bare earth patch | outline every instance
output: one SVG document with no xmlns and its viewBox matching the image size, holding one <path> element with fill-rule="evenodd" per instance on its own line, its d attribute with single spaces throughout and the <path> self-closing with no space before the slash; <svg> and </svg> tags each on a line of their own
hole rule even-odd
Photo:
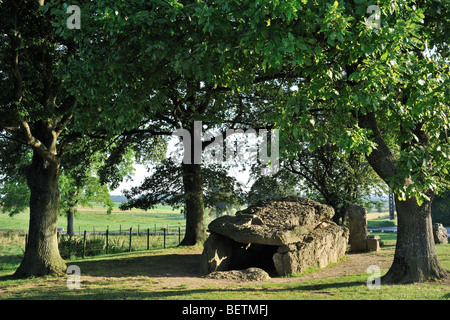
<svg viewBox="0 0 450 320">
<path fill-rule="evenodd" d="M 140 283 L 152 281 L 152 289 L 157 290 L 185 287 L 192 289 L 206 287 L 218 287 L 241 284 L 232 280 L 222 279 L 208 279 L 199 273 L 199 262 L 201 252 L 190 251 L 187 253 L 178 253 L 176 254 L 144 256 L 137 258 L 132 269 L 127 270 L 121 267 L 119 262 L 116 269 L 105 275 L 103 269 L 103 275 L 97 274 L 93 271 L 84 272 L 82 279 L 85 284 L 93 284 L 97 282 L 122 281 L 136 281 L 137 287 Z M 274 277 L 262 283 L 286 283 L 303 281 L 315 279 L 330 278 L 338 277 L 346 275 L 364 273 L 370 265 L 376 265 L 383 269 L 389 268 L 392 262 L 383 251 L 383 254 L 373 253 L 367 253 L 349 254 L 341 261 L 326 268 L 315 271 L 305 275 L 301 275 L 297 277 Z M 83 265 L 80 266 L 83 271 Z M 249 284 L 253 282 L 246 282 Z"/>
</svg>

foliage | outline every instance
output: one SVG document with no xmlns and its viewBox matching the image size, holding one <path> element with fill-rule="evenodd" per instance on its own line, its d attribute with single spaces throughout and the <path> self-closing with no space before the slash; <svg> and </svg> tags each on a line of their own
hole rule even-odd
<svg viewBox="0 0 450 320">
<path fill-rule="evenodd" d="M 438 21 L 440 16 L 445 22 L 447 10 L 435 1 L 419 6 L 406 1 L 380 1 L 376 4 L 381 8 L 381 29 L 373 28 L 368 25 L 366 10 L 370 2 L 362 1 L 350 2 L 306 1 L 302 2 L 242 1 L 237 4 L 218 0 L 202 4 L 202 19 L 208 34 L 223 30 L 226 17 L 231 17 L 228 25 L 230 34 L 239 30 L 239 44 L 232 53 L 235 57 L 243 55 L 253 62 L 259 62 L 246 67 L 247 72 L 255 76 L 262 70 L 268 75 L 282 72 L 284 76 L 277 81 L 284 103 L 279 104 L 274 112 L 267 114 L 267 121 L 274 123 L 284 131 L 284 137 L 292 134 L 294 138 L 308 143 L 311 151 L 329 142 L 346 150 L 372 155 L 379 151 L 381 142 L 374 138 L 375 129 L 370 127 L 362 120 L 373 116 L 386 144 L 396 159 L 396 172 L 383 178 L 401 199 L 415 196 L 420 203 L 428 198 L 427 191 L 439 192 L 441 185 L 448 183 L 449 154 L 450 148 L 447 133 L 449 126 L 449 71 L 447 62 L 448 48 L 444 43 L 439 43 L 439 49 L 430 56 L 424 55 L 426 41 L 432 39 L 436 44 L 438 37 L 435 28 L 441 28 L 445 25 Z M 322 123 L 321 119 L 327 119 L 326 130 Z M 296 146 L 290 143 L 287 147 L 295 150 Z"/>
<path fill-rule="evenodd" d="M 138 187 L 133 187 L 131 190 L 123 191 L 128 201 L 119 207 L 124 210 L 134 208 L 138 208 L 146 210 L 153 208 L 159 204 L 165 204 L 177 209 L 180 208 L 184 213 L 184 194 L 181 168 L 179 164 L 174 163 L 171 158 L 156 166 L 151 176 L 145 178 L 142 184 Z M 204 187 L 204 205 L 220 213 L 235 206 L 239 206 L 243 204 L 243 192 L 239 184 L 236 179 L 228 175 L 224 169 L 216 165 L 203 165 L 202 175 Z"/>
<path fill-rule="evenodd" d="M 76 257 L 83 257 L 83 237 L 78 236 L 74 237 L 65 235 L 61 235 L 58 246 L 60 251 L 60 255 L 65 259 L 75 256 Z M 90 237 L 86 239 L 85 250 L 85 256 L 91 256 L 98 255 L 104 252 L 105 244 L 105 239 L 102 237 Z"/>
<path fill-rule="evenodd" d="M 18 214 L 24 211 L 29 208 L 29 203 L 30 191 L 28 187 L 24 181 L 12 181 L 9 179 L 0 184 L 0 204 L 2 213 L 7 213 L 11 216 Z"/>
<path fill-rule="evenodd" d="M 253 171 L 253 176 L 257 177 L 249 190 L 246 195 L 246 201 L 248 205 L 252 205 L 261 200 L 268 199 L 272 199 L 281 198 L 289 196 L 300 196 L 300 190 L 298 190 L 299 183 L 299 179 L 294 175 L 283 169 L 282 169 L 272 176 L 259 176 L 256 174 L 259 170 Z"/>
<path fill-rule="evenodd" d="M 431 210 L 431 212 L 433 223 L 440 223 L 444 225 L 445 226 L 450 226 L 450 191 L 446 191 L 448 192 L 444 193 L 440 196 L 434 198 Z"/>
<path fill-rule="evenodd" d="M 361 204 L 369 209 L 373 206 L 379 204 L 377 201 L 372 200 L 374 195 L 381 195 L 386 193 L 386 186 L 379 178 L 367 162 L 362 154 L 355 152 L 347 153 L 336 145 L 326 144 L 311 151 L 308 143 L 300 143 L 292 158 L 287 157 L 283 162 L 283 166 L 289 171 L 297 175 L 301 178 L 302 186 L 302 190 L 306 196 L 330 205 L 334 208 L 336 213 L 335 221 L 345 217 L 346 206 L 350 203 Z"/>
</svg>

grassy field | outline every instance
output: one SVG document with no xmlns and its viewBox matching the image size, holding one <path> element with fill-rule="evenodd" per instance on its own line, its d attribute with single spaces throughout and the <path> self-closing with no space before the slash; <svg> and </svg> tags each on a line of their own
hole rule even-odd
<svg viewBox="0 0 450 320">
<path fill-rule="evenodd" d="M 384 286 L 379 289 L 369 290 L 366 285 L 368 275 L 365 271 L 342 276 L 303 280 L 302 274 L 286 278 L 280 277 L 261 283 L 226 283 L 201 277 L 197 272 L 197 265 L 202 247 L 192 247 L 143 250 L 82 258 L 72 257 L 66 259 L 67 265 L 78 265 L 81 271 L 81 290 L 69 290 L 66 283 L 69 276 L 34 278 L 22 280 L 11 279 L 23 256 L 23 234 L 15 231 L 0 233 L 0 300 L 9 299 L 60 299 L 103 300 L 116 299 L 165 300 L 288 300 L 450 300 L 450 286 L 446 283 L 432 282 L 408 285 Z M 142 222 L 148 221 L 149 226 L 155 223 L 164 224 L 184 221 L 183 215 L 170 209 L 161 207 L 152 212 L 114 212 L 108 216 L 101 209 L 81 211 L 77 221 L 88 229 L 92 225 L 114 228 L 121 224 L 146 225 Z M 385 244 L 381 252 L 367 253 L 386 262 L 392 261 L 395 246 L 396 234 L 390 233 L 378 233 Z M 450 270 L 450 244 L 436 246 L 441 265 Z M 368 227 L 394 226 L 396 221 L 382 220 L 384 214 L 369 215 Z M 1 216 L 1 223 L 12 218 Z M 8 223 L 8 229 L 15 223 L 20 226 L 17 220 L 13 223 Z M 382 269 L 381 274 L 385 273 L 388 269 Z M 318 271 L 309 272 L 313 274 Z"/>
<path fill-rule="evenodd" d="M 90 232 L 94 231 L 105 231 L 107 227 L 111 230 L 126 230 L 133 226 L 133 230 L 137 230 L 138 226 L 143 230 L 149 228 L 154 231 L 155 225 L 158 230 L 163 226 L 170 226 L 177 227 L 179 223 L 184 227 L 185 221 L 184 215 L 178 210 L 174 210 L 170 207 L 160 205 L 153 209 L 147 211 L 136 209 L 126 211 L 122 211 L 117 208 L 119 204 L 115 204 L 115 208 L 111 214 L 107 214 L 107 210 L 100 205 L 94 204 L 93 208 L 83 207 L 78 207 L 78 213 L 74 220 L 74 226 L 75 232 L 86 230 Z M 27 230 L 29 221 L 29 212 L 25 212 L 11 217 L 5 214 L 0 214 L 0 229 L 16 229 Z M 65 217 L 59 215 L 58 227 L 67 230 L 67 222 Z"/>
</svg>

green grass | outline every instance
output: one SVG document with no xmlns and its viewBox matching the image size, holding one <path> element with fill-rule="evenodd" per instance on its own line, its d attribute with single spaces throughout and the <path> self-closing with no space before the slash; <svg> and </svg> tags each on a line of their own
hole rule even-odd
<svg viewBox="0 0 450 320">
<path fill-rule="evenodd" d="M 66 299 L 101 300 L 108 299 L 121 300 L 134 299 L 145 300 L 149 299 L 178 300 L 285 300 L 444 300 L 450 299 L 450 292 L 448 284 L 436 282 L 419 283 L 407 285 L 384 285 L 377 289 L 368 289 L 366 283 L 369 275 L 365 273 L 354 274 L 338 277 L 304 281 L 292 281 L 285 283 L 264 283 L 221 285 L 207 284 L 195 287 L 188 283 L 175 283 L 167 285 L 161 285 L 160 273 L 152 271 L 156 268 L 163 269 L 170 261 L 174 261 L 187 254 L 199 254 L 199 248 L 173 248 L 166 250 L 157 250 L 146 252 L 138 252 L 96 257 L 83 260 L 79 259 L 71 260 L 67 263 L 79 265 L 82 272 L 82 282 L 80 290 L 69 290 L 66 285 L 67 277 L 52 277 L 34 278 L 22 280 L 13 280 L 6 276 L 0 277 L 0 299 Z M 445 268 L 450 269 L 450 245 L 438 245 L 437 250 L 441 263 Z M 386 256 L 392 259 L 392 254 Z M 387 270 L 381 270 L 383 275 Z"/>
<path fill-rule="evenodd" d="M 11 231 L 6 232 L 0 232 L 0 276 L 6 274 L 12 273 L 16 270 L 20 263 L 23 257 L 24 251 L 25 237 L 23 233 Z"/>
<path fill-rule="evenodd" d="M 226 285 L 213 282 L 203 283 L 195 285 L 189 282 L 172 282 L 179 274 L 167 274 L 171 266 L 179 265 L 179 271 L 186 267 L 184 257 L 189 256 L 196 262 L 203 248 L 177 248 L 144 250 L 111 254 L 85 258 L 73 257 L 66 260 L 68 265 L 77 264 L 82 271 L 82 279 L 81 290 L 68 290 L 67 285 L 68 276 L 58 277 L 52 276 L 19 280 L 10 279 L 23 257 L 24 234 L 17 232 L 2 232 L 0 236 L 0 299 L 74 299 L 93 300 L 110 299 L 119 300 L 134 299 L 145 300 L 150 299 L 177 300 L 181 299 L 200 300 L 358 300 L 450 300 L 449 285 L 444 283 L 426 283 L 391 286 L 383 286 L 379 289 L 369 290 L 366 285 L 368 274 L 362 273 L 339 277 L 304 281 L 296 281 L 295 275 L 287 278 L 285 283 L 245 283 Z M 161 207 L 149 212 L 138 211 L 114 212 L 108 216 L 103 208 L 97 206 L 94 211 L 81 211 L 76 222 L 88 229 L 92 225 L 99 229 L 108 225 L 111 230 L 122 224 L 122 230 L 131 225 L 135 227 L 140 224 L 142 229 L 155 223 L 161 225 L 184 221 L 183 215 L 168 208 Z M 396 237 L 396 233 L 377 233 L 386 245 L 381 252 L 371 254 L 381 255 L 387 261 L 392 261 Z M 16 224 L 18 229 L 27 229 L 27 216 L 10 218 L 0 214 L 0 228 L 10 228 Z M 450 270 L 450 244 L 436 246 L 436 250 L 443 267 Z M 393 221 L 369 220 L 369 224 L 392 226 Z M 26 219 L 26 227 L 20 227 L 19 219 Z M 168 277 L 167 283 L 162 283 L 162 277 Z M 195 278 L 199 275 L 190 275 L 187 279 Z M 127 246 L 126 236 L 122 242 Z M 317 270 L 313 268 L 308 273 L 313 273 Z M 388 270 L 380 270 L 383 275 Z"/>
<path fill-rule="evenodd" d="M 394 227 L 398 224 L 396 224 L 396 220 L 368 220 L 367 223 L 367 228 L 377 228 L 390 227 Z"/>
</svg>

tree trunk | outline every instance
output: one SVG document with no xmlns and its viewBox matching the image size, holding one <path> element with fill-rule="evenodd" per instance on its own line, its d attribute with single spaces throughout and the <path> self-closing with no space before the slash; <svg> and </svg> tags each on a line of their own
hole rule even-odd
<svg viewBox="0 0 450 320">
<path fill-rule="evenodd" d="M 42 276 L 50 274 L 59 274 L 64 273 L 66 269 L 66 265 L 59 253 L 57 237 L 57 227 L 58 209 L 60 197 L 58 182 L 60 166 L 59 163 L 50 162 L 41 157 L 35 149 L 32 161 L 27 177 L 27 182 L 30 189 L 30 218 L 28 239 L 28 243 L 24 257 L 19 267 L 14 274 L 15 277 L 22 278 L 33 276 Z M 45 140 L 45 133 L 38 139 L 48 146 L 54 144 L 54 140 L 49 137 Z"/>
<path fill-rule="evenodd" d="M 75 235 L 73 221 L 74 223 L 74 209 L 72 208 L 68 208 L 66 212 L 67 216 L 67 233 L 69 236 L 73 236 Z"/>
<path fill-rule="evenodd" d="M 426 201 L 419 207 L 415 198 L 410 198 L 405 201 L 396 200 L 397 211 L 398 215 L 398 229 L 395 253 L 393 263 L 386 275 L 381 278 L 383 284 L 388 284 L 392 283 L 397 284 L 420 282 L 431 279 L 441 279 L 448 275 L 448 271 L 441 267 L 436 252 L 432 229 L 431 210 L 431 201 Z"/>
<path fill-rule="evenodd" d="M 386 275 L 382 277 L 382 283 L 388 283 L 395 284 L 417 282 L 423 281 L 429 279 L 440 279 L 448 275 L 448 271 L 442 268 L 437 258 L 432 231 L 431 214 L 431 199 L 419 206 L 414 197 L 403 201 L 396 200 L 398 221 L 397 240 L 393 263 Z M 377 146 L 367 158 L 368 162 L 379 176 L 387 183 L 398 174 L 397 161 L 384 140 L 378 127 L 376 118 L 373 112 L 366 115 L 359 114 L 359 124 L 361 128 L 366 128 L 372 130 L 372 135 L 371 137 Z M 427 145 L 427 137 L 420 133 L 416 133 L 420 138 L 423 145 Z"/>
<path fill-rule="evenodd" d="M 180 245 L 187 246 L 203 243 L 206 238 L 206 231 L 204 219 L 203 187 L 201 165 L 199 164 L 188 164 L 182 163 L 184 192 L 186 223 L 186 231 L 184 239 L 181 241 Z"/>
</svg>

